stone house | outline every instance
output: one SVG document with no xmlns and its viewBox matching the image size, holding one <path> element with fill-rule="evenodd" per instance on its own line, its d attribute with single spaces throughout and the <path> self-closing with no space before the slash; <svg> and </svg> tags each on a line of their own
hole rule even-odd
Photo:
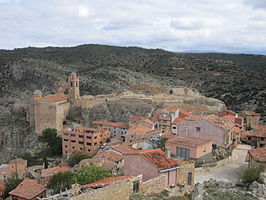
<svg viewBox="0 0 266 200">
<path fill-rule="evenodd" d="M 247 110 L 240 112 L 240 114 L 244 119 L 244 130 L 246 130 L 251 127 L 251 128 L 256 129 L 260 128 L 259 127 L 260 121 L 260 114 L 256 113 L 252 111 L 248 111 Z"/>
<path fill-rule="evenodd" d="M 149 118 L 137 116 L 133 116 L 129 118 L 129 125 L 132 126 L 141 125 L 149 127 L 150 129 L 154 129 L 155 127 L 155 125 L 152 120 L 149 119 Z"/>
<path fill-rule="evenodd" d="M 219 117 L 215 115 L 209 115 L 207 116 L 194 116 L 190 117 L 183 121 L 182 121 L 176 125 L 176 135 L 184 137 L 198 138 L 202 139 L 211 140 L 213 143 L 213 148 L 221 147 L 230 150 L 234 148 L 237 144 L 233 143 L 237 143 L 239 135 L 234 132 L 235 124 L 231 121 L 221 117 Z"/>
<path fill-rule="evenodd" d="M 70 104 L 74 104 L 76 100 L 80 97 L 79 92 L 79 78 L 76 73 L 72 72 L 70 76 L 68 76 L 68 81 L 66 85 L 67 88 L 61 88 L 63 87 L 58 88 L 58 93 L 46 96 L 43 96 L 43 93 L 39 90 L 34 90 L 31 101 L 29 103 L 27 113 L 27 121 L 29 121 L 31 126 L 35 128 L 35 133 L 40 133 L 44 130 L 48 128 L 52 128 L 57 129 L 60 133 L 63 127 L 63 122 L 65 121 L 70 109 Z M 65 94 L 67 90 L 67 95 Z"/>
<path fill-rule="evenodd" d="M 229 110 L 224 110 L 220 112 L 219 111 L 218 116 L 226 118 L 228 120 L 230 120 L 234 122 L 236 127 L 240 128 L 242 131 L 244 128 L 244 119 L 245 118 L 241 117 L 241 115 L 233 111 Z"/>
<path fill-rule="evenodd" d="M 10 192 L 9 191 L 10 199 L 13 200 L 36 200 L 40 198 L 45 198 L 46 196 L 46 191 L 47 189 L 42 185 L 38 183 L 38 180 L 34 179 L 24 179 L 15 189 Z"/>
<path fill-rule="evenodd" d="M 131 145 L 135 143 L 137 143 L 144 140 L 148 140 L 150 137 L 157 136 L 162 134 L 161 129 L 156 129 L 154 130 L 146 126 L 139 124 L 134 126 L 133 126 L 129 128 L 125 138 L 125 142 L 127 145 Z"/>
<path fill-rule="evenodd" d="M 26 173 L 27 164 L 27 160 L 22 159 L 20 158 L 16 158 L 18 159 L 11 160 L 8 164 L 4 164 L 0 166 L 0 180 L 5 181 L 9 178 L 16 174 L 18 178 L 22 179 L 23 178 L 25 177 Z"/>
<path fill-rule="evenodd" d="M 258 148 L 252 149 L 247 152 L 246 161 L 247 162 L 249 163 L 249 166 L 253 167 L 258 166 L 262 166 L 266 167 L 266 147 L 260 147 Z"/>
<path fill-rule="evenodd" d="M 206 159 L 206 158 L 211 156 L 212 150 L 212 144 L 213 142 L 209 140 L 197 138 L 184 137 L 180 136 L 174 136 L 167 140 L 165 144 L 166 148 L 170 150 L 171 156 L 176 158 L 183 159 L 190 159 L 201 160 Z"/>
<path fill-rule="evenodd" d="M 162 150 L 158 149 L 151 150 L 142 150 L 131 153 L 125 155 L 124 160 L 124 175 L 142 174 L 143 178 L 143 182 L 159 176 L 164 175 L 167 179 L 167 186 L 175 186 L 179 185 L 186 186 L 194 186 L 194 161 L 175 160 L 171 158 L 166 158 L 165 154 Z"/>
<path fill-rule="evenodd" d="M 266 125 L 261 125 L 257 130 L 253 130 L 245 132 L 241 135 L 241 140 L 242 142 L 250 145 L 257 148 L 258 147 L 266 147 Z"/>
<path fill-rule="evenodd" d="M 125 139 L 125 136 L 129 127 L 129 124 L 127 123 L 112 122 L 102 121 L 93 121 L 92 123 L 92 127 L 98 129 L 106 129 L 110 131 L 112 139 L 113 138 L 120 138 Z"/>
<path fill-rule="evenodd" d="M 63 155 L 69 155 L 76 151 L 82 151 L 88 154 L 95 155 L 93 154 L 97 153 L 98 149 L 109 140 L 110 140 L 110 131 L 105 129 L 100 130 L 98 129 L 87 128 L 81 127 L 76 127 L 72 128 L 67 128 L 63 130 L 62 139 L 62 145 Z"/>
</svg>

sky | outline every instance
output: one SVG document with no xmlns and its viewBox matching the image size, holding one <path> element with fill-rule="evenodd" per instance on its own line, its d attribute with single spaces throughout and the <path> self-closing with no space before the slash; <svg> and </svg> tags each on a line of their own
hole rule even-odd
<svg viewBox="0 0 266 200">
<path fill-rule="evenodd" d="M 178 52 L 204 52 L 249 53 L 266 54 L 266 0 L 0 0 L 0 49 L 11 49 L 31 46 L 35 47 L 56 46 L 74 46 L 82 44 L 103 44 L 119 46 L 137 46 L 147 48 L 158 48 Z"/>
</svg>

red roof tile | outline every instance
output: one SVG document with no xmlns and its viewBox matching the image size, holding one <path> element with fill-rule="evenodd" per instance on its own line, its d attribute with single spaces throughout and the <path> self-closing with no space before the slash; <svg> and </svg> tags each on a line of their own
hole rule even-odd
<svg viewBox="0 0 266 200">
<path fill-rule="evenodd" d="M 184 146 L 191 147 L 195 147 L 208 143 L 210 143 L 211 146 L 212 144 L 210 140 L 209 140 L 197 138 L 184 137 L 180 136 L 174 136 L 172 137 L 165 142 L 168 143 L 180 144 Z"/>
<path fill-rule="evenodd" d="M 255 137 L 259 137 L 266 138 L 266 125 L 261 125 L 258 130 L 248 131 L 244 132 L 241 137 L 251 136 Z"/>
<path fill-rule="evenodd" d="M 235 121 L 235 117 L 231 115 L 226 115 L 222 117 L 226 118 L 228 120 Z"/>
<path fill-rule="evenodd" d="M 136 150 L 129 146 L 124 144 L 118 144 L 120 145 L 115 145 L 111 146 L 112 149 L 122 154 L 125 154 L 135 152 Z"/>
<path fill-rule="evenodd" d="M 123 180 L 128 180 L 133 178 L 139 175 L 132 175 L 130 176 L 125 176 L 109 177 L 95 182 L 85 185 L 83 185 L 82 188 L 99 188 L 104 187 L 114 182 L 120 181 Z"/>
<path fill-rule="evenodd" d="M 54 102 L 58 102 L 67 101 L 67 97 L 66 95 L 57 93 L 58 94 L 54 94 L 47 96 L 46 96 L 40 99 L 42 100 L 39 101 L 44 102 L 50 103 Z"/>
<path fill-rule="evenodd" d="M 58 166 L 57 167 L 47 168 L 48 169 L 43 169 L 41 173 L 41 177 L 48 177 L 52 176 L 57 173 L 61 172 L 65 172 L 69 170 L 68 168 L 62 167 L 62 168 Z"/>
<path fill-rule="evenodd" d="M 27 199 L 31 199 L 42 193 L 46 191 L 46 188 L 42 185 L 38 183 L 38 180 L 34 179 L 24 179 L 15 189 L 10 192 L 9 191 L 9 195 L 12 195 Z"/>
<path fill-rule="evenodd" d="M 178 117 L 173 121 L 173 124 L 176 124 L 185 120 L 184 118 Z"/>
<path fill-rule="evenodd" d="M 152 130 L 152 129 L 146 126 L 139 124 L 134 126 L 133 126 L 128 129 L 127 134 L 131 134 L 132 133 L 137 134 L 141 134 L 141 135 L 146 133 Z"/>
<path fill-rule="evenodd" d="M 248 151 L 248 152 L 252 158 L 256 161 L 261 162 L 266 162 L 266 147 L 261 147 L 259 148 L 253 149 Z"/>
<path fill-rule="evenodd" d="M 140 150 L 134 153 L 128 153 L 131 154 L 138 154 L 142 156 L 145 159 L 151 163 L 160 170 L 164 170 L 169 169 L 180 166 L 181 164 L 189 162 L 187 161 L 177 161 L 171 158 L 167 158 L 166 159 L 165 154 L 162 150 L 158 149 L 154 149 L 152 150 Z"/>
</svg>

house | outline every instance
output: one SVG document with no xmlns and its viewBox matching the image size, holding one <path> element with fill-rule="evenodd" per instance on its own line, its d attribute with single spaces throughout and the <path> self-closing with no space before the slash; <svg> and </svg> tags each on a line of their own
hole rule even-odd
<svg viewBox="0 0 266 200">
<path fill-rule="evenodd" d="M 246 158 L 246 162 L 249 162 L 249 166 L 262 166 L 266 167 L 266 147 L 261 147 L 253 149 L 252 149 L 248 151 Z"/>
<path fill-rule="evenodd" d="M 57 173 L 61 172 L 65 172 L 69 170 L 68 168 L 56 166 L 57 167 L 55 167 L 44 169 L 41 171 L 41 177 L 42 183 L 47 184 L 54 174 L 55 175 Z"/>
<path fill-rule="evenodd" d="M 9 193 L 11 200 L 36 200 L 39 198 L 45 198 L 46 196 L 46 191 L 47 189 L 42 185 L 38 183 L 38 180 L 34 179 L 24 179 L 15 189 L 10 192 Z"/>
<path fill-rule="evenodd" d="M 101 146 L 109 140 L 110 140 L 110 131 L 105 129 L 100 130 L 98 129 L 87 128 L 81 127 L 76 127 L 72 128 L 67 128 L 63 130 L 62 139 L 62 143 L 63 155 L 69 155 L 73 153 L 75 151 L 82 151 L 88 154 L 92 155 L 96 153 Z"/>
<path fill-rule="evenodd" d="M 234 148 L 236 145 L 233 143 L 237 143 L 239 135 L 234 133 L 235 124 L 233 122 L 222 117 L 219 117 L 215 115 L 209 115 L 207 116 L 191 116 L 185 120 L 180 122 L 176 126 L 176 135 L 184 137 L 199 138 L 213 141 L 213 148 L 221 147 L 229 150 Z"/>
<path fill-rule="evenodd" d="M 184 185 L 185 186 L 194 186 L 194 161 L 175 160 L 171 158 L 167 158 L 162 150 L 158 149 L 151 150 L 141 150 L 131 153 L 125 155 L 124 160 L 124 175 L 128 175 L 141 174 L 143 175 L 143 182 L 159 176 L 163 175 L 167 177 L 167 185 L 170 186 Z"/>
<path fill-rule="evenodd" d="M 98 121 L 93 121 L 92 123 L 92 127 L 98 129 L 106 129 L 110 131 L 112 139 L 113 138 L 120 138 L 124 139 L 128 129 L 129 128 L 129 124 L 128 123 L 116 122 Z"/>
<path fill-rule="evenodd" d="M 229 110 L 224 110 L 220 112 L 219 111 L 218 116 L 226 118 L 228 120 L 230 120 L 234 122 L 236 127 L 240 128 L 241 130 L 244 129 L 244 119 L 245 118 L 241 117 L 241 115 L 233 111 Z"/>
<path fill-rule="evenodd" d="M 0 167 L 0 180 L 5 181 L 7 180 L 7 178 L 11 177 L 16 174 L 20 179 L 24 178 L 26 174 L 27 162 L 28 161 L 20 158 L 16 158 L 18 159 L 11 160 L 8 164 L 2 164 Z"/>
<path fill-rule="evenodd" d="M 211 156 L 212 150 L 212 144 L 213 142 L 209 140 L 198 138 L 194 138 L 178 136 L 174 136 L 167 140 L 165 145 L 168 150 L 169 148 L 172 157 L 185 159 L 189 159 L 202 160 L 206 158 Z"/>
<path fill-rule="evenodd" d="M 79 166 L 81 167 L 87 165 L 91 165 L 93 164 L 103 168 L 109 171 L 114 174 L 121 172 L 124 163 L 123 162 L 123 156 L 118 153 L 110 151 L 111 152 L 101 152 L 97 153 L 94 157 L 86 159 L 84 159 L 79 162 Z"/>
<path fill-rule="evenodd" d="M 258 129 L 244 132 L 243 134 L 242 132 L 241 140 L 242 142 L 250 145 L 256 147 L 266 147 L 266 125 L 260 125 Z"/>
<path fill-rule="evenodd" d="M 124 155 L 128 153 L 129 153 L 137 151 L 133 148 L 125 144 L 118 144 L 120 145 L 115 145 L 108 147 L 107 151 L 111 151 L 119 154 L 120 155 Z"/>
<path fill-rule="evenodd" d="M 255 111 L 249 111 L 245 110 L 241 112 L 240 111 L 240 115 L 244 118 L 244 130 L 248 130 L 252 128 L 253 129 L 257 129 L 259 128 L 260 118 L 260 114 L 253 112 Z"/>
<path fill-rule="evenodd" d="M 3 197 L 6 187 L 6 183 L 4 181 L 0 181 L 0 200 L 1 200 L 1 197 Z"/>
<path fill-rule="evenodd" d="M 135 143 L 140 141 L 147 140 L 151 137 L 157 136 L 162 134 L 161 129 L 156 129 L 154 130 L 144 125 L 139 124 L 134 126 L 133 126 L 129 128 L 127 133 L 125 139 L 126 144 L 131 145 Z"/>
<path fill-rule="evenodd" d="M 150 129 L 154 129 L 155 127 L 155 125 L 152 120 L 149 119 L 149 118 L 137 116 L 133 116 L 129 118 L 129 125 L 132 126 L 141 125 L 149 127 Z"/>
</svg>

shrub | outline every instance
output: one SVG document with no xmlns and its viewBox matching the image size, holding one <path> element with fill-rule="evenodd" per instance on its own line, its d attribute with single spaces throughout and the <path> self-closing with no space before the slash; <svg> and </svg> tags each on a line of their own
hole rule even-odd
<svg viewBox="0 0 266 200">
<path fill-rule="evenodd" d="M 68 160 L 68 164 L 71 168 L 72 167 L 80 162 L 80 161 L 84 159 L 91 158 L 91 156 L 87 154 L 83 153 L 85 152 L 75 151 L 77 152 L 73 152 L 70 156 Z"/>
<path fill-rule="evenodd" d="M 261 166 L 257 166 L 255 167 L 243 168 L 240 173 L 240 176 L 244 183 L 249 184 L 250 184 L 255 181 L 260 182 L 260 176 L 261 172 L 263 172 L 265 168 L 266 167 Z"/>
</svg>

